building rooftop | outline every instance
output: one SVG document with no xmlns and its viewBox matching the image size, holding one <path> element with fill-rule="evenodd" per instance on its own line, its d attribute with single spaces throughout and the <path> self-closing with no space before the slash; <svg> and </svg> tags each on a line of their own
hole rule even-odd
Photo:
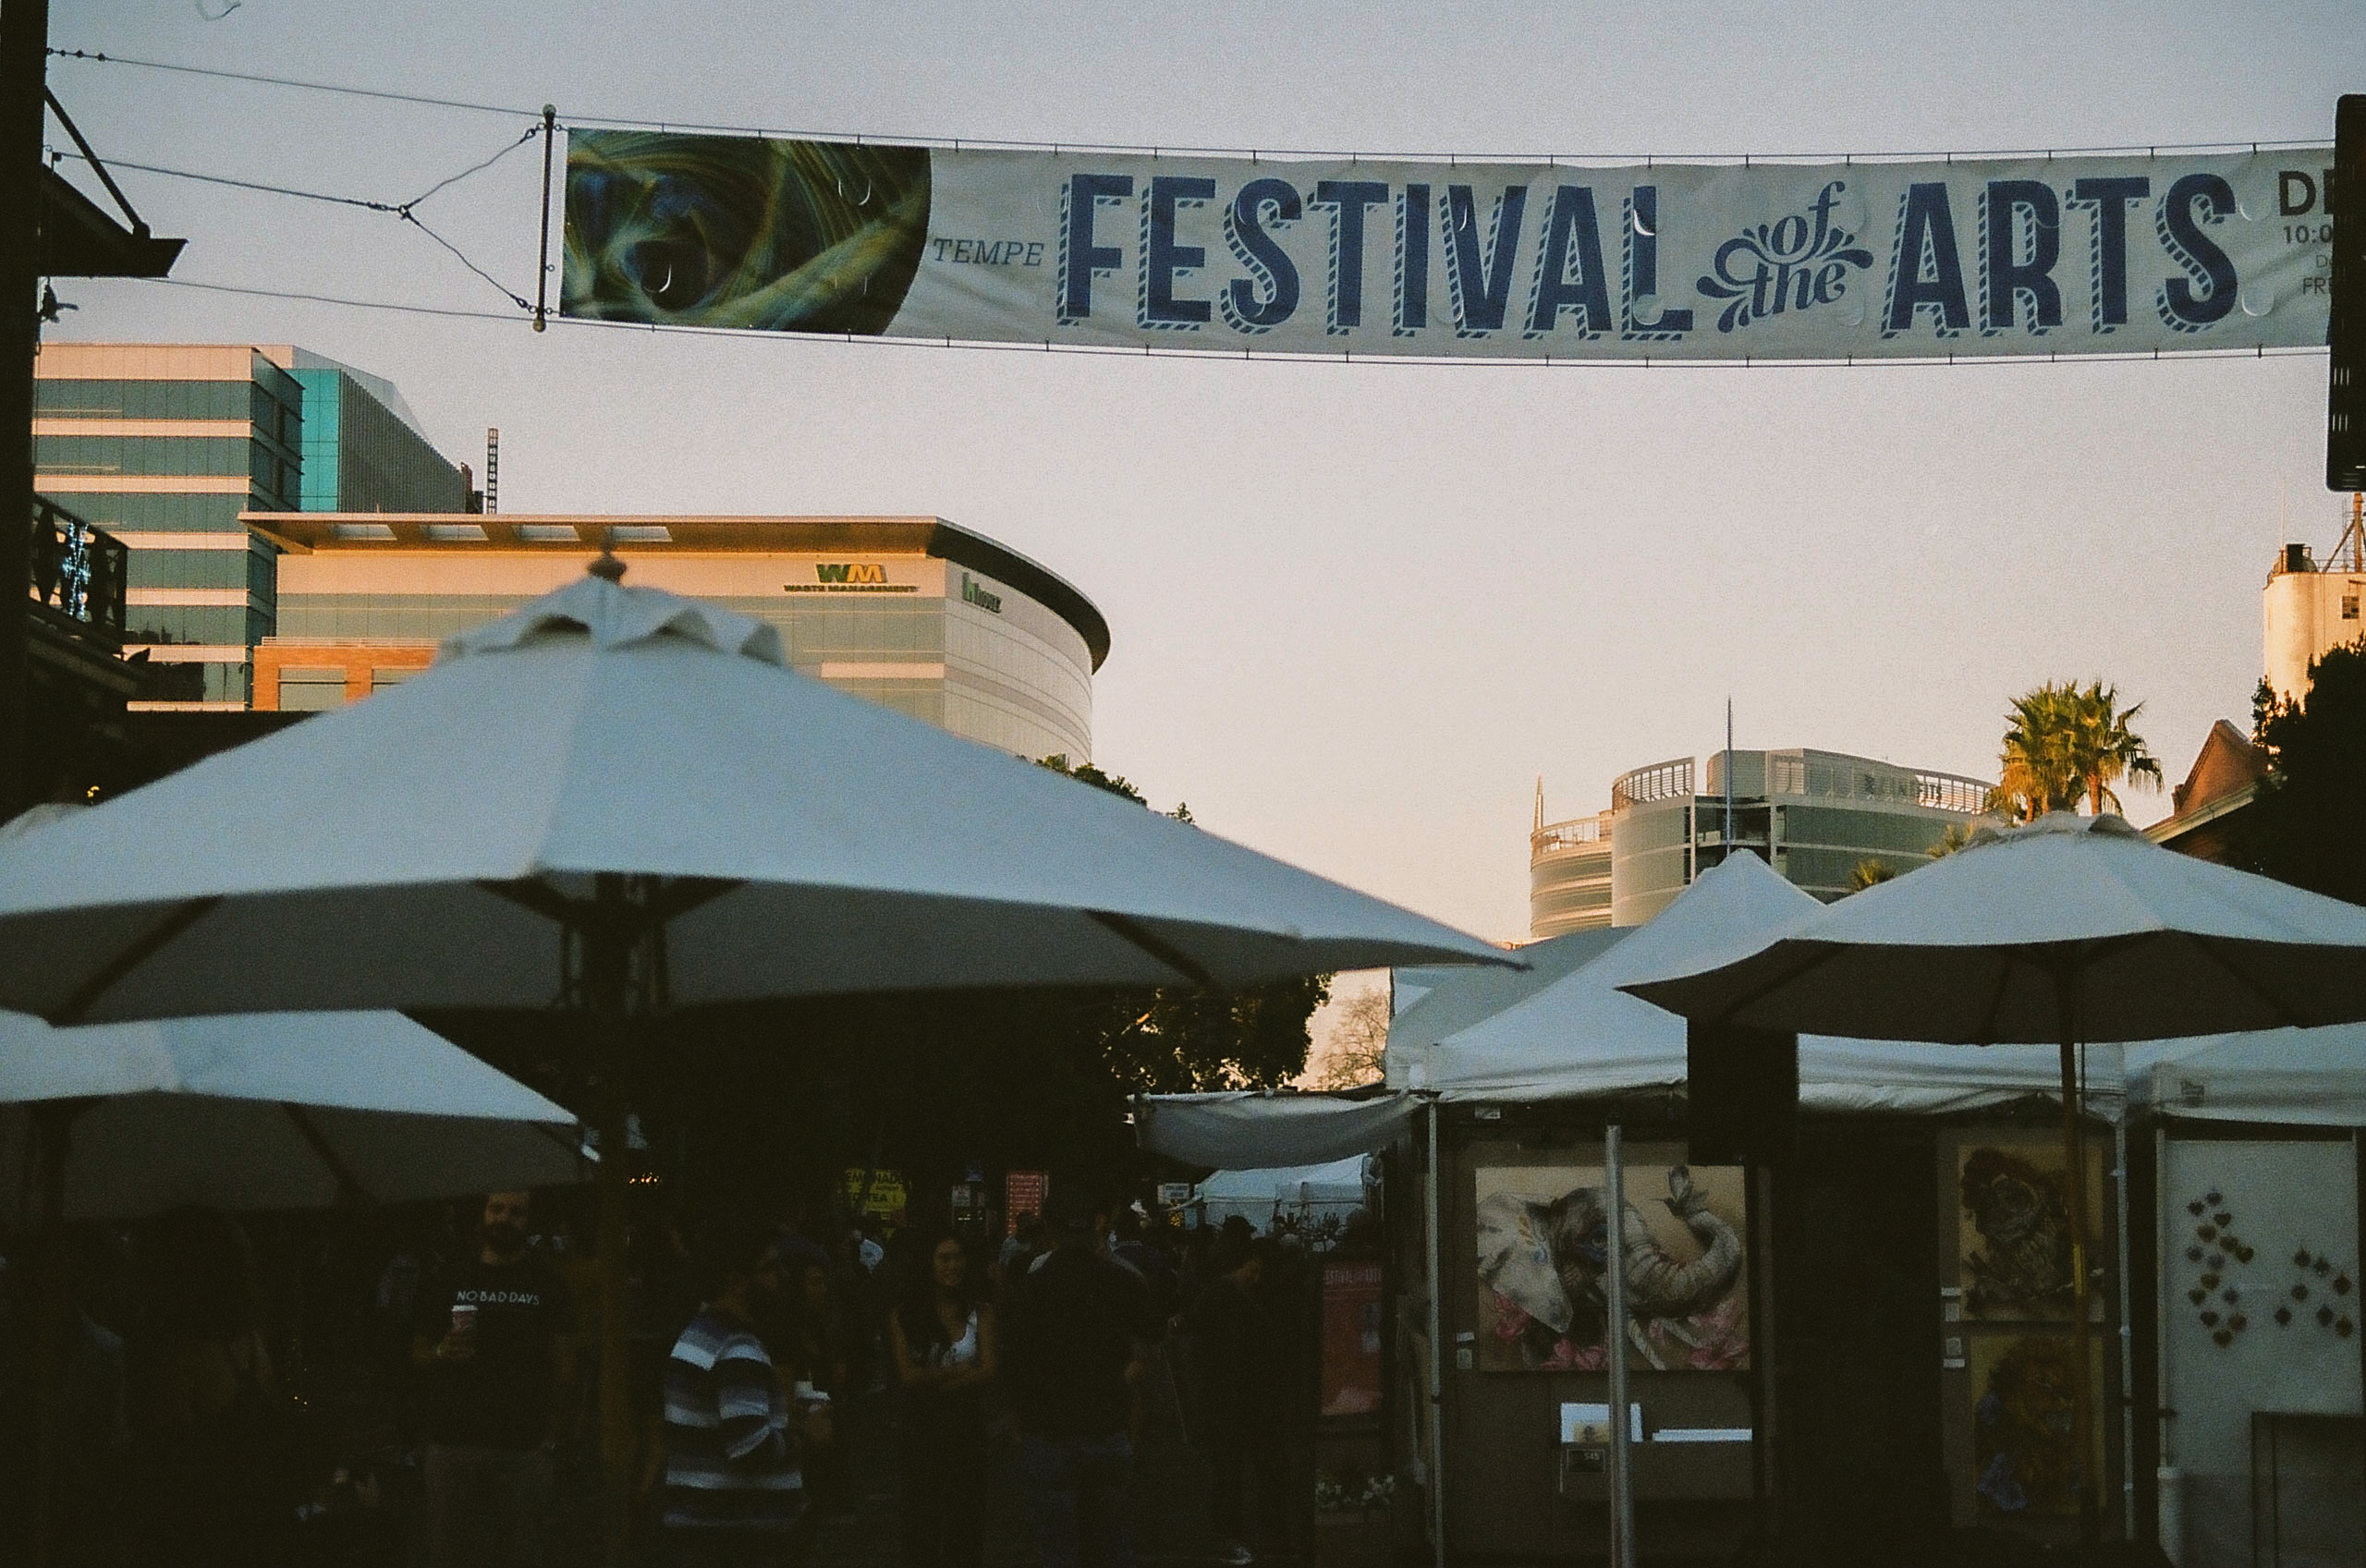
<svg viewBox="0 0 2366 1568">
<path fill-rule="evenodd" d="M 1107 657 L 1111 638 L 1105 618 L 1082 592 L 1048 569 L 992 540 L 933 517 L 655 516 L 581 514 L 249 513 L 241 519 L 285 548 L 300 552 L 503 551 L 578 554 L 613 544 L 626 553 L 843 553 L 925 555 L 955 563 L 1000 580 L 1052 609 L 1084 638 L 1096 672 Z"/>
</svg>

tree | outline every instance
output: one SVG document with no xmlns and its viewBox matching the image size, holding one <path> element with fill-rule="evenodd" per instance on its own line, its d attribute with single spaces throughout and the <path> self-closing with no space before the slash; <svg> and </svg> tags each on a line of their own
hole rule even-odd
<svg viewBox="0 0 2366 1568">
<path fill-rule="evenodd" d="M 1990 808 L 2026 822 L 2053 810 L 2075 810 L 2083 798 L 2092 815 L 2121 805 L 2113 784 L 2124 778 L 2147 781 L 2156 789 L 2163 780 L 2160 765 L 2131 724 L 2144 704 L 2120 709 L 2116 690 L 2098 680 L 2082 688 L 2075 682 L 2047 684 L 2012 700 L 2000 755 L 2000 779 L 1989 800 Z"/>
<path fill-rule="evenodd" d="M 2360 831 L 2366 819 L 2366 638 L 2325 652 L 2311 665 L 2311 686 L 2297 700 L 2263 702 L 2258 734 L 2271 767 L 2250 806 L 2237 820 L 2232 848 L 2244 863 L 2281 881 L 2356 903 L 2366 904 L 2366 839 Z"/>
<path fill-rule="evenodd" d="M 1311 1087 L 1324 1090 L 1348 1090 L 1380 1081 L 1384 1076 L 1384 1051 L 1391 1021 L 1391 998 L 1388 990 L 1376 989 L 1358 994 L 1342 1003 L 1324 1045 L 1311 1065 Z"/>
<path fill-rule="evenodd" d="M 1868 857 L 1854 863 L 1847 876 L 1848 890 L 1851 893 L 1860 892 L 1884 881 L 1895 879 L 1899 873 L 1896 868 L 1886 861 L 1875 857 Z"/>
</svg>

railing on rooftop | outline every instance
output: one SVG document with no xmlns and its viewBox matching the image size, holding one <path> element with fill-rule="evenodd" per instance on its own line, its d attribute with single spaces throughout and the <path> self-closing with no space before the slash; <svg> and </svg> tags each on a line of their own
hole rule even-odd
<svg viewBox="0 0 2366 1568">
<path fill-rule="evenodd" d="M 1608 836 L 1602 820 L 1597 815 L 1548 825 L 1531 833 L 1531 859 L 1541 858 L 1551 854 L 1572 849 L 1606 844 Z"/>
<path fill-rule="evenodd" d="M 1694 759 L 1683 758 L 1635 769 L 1618 778 L 1612 786 L 1612 808 L 1614 813 L 1640 805 L 1677 796 L 1692 796 Z"/>
<path fill-rule="evenodd" d="M 29 594 L 34 602 L 67 618 L 102 630 L 119 642 L 125 632 L 128 550 L 121 542 L 73 513 L 43 497 L 34 496 L 31 504 Z"/>
<path fill-rule="evenodd" d="M 1918 792 L 1918 803 L 1926 807 L 1964 813 L 1979 813 L 1986 810 L 1991 786 L 1982 781 L 1954 775 L 1917 771 L 1913 773 Z"/>
</svg>

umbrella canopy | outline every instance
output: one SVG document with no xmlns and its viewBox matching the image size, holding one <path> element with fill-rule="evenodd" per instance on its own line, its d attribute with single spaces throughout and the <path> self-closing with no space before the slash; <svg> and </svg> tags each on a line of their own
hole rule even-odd
<svg viewBox="0 0 2366 1568">
<path fill-rule="evenodd" d="M 1685 957 L 1624 983 L 1628 992 L 1689 1018 L 1776 1030 L 1955 1043 L 2055 1042 L 2071 1027 L 2081 1041 L 2128 1041 L 2366 1020 L 2366 909 L 2154 846 L 2116 816 L 2084 819 L 2059 812 L 2026 828 L 1978 833 L 1970 847 L 1815 912 L 1747 953 L 1718 958 Z"/>
<path fill-rule="evenodd" d="M 1489 944 L 1085 785 L 788 672 L 774 628 L 690 600 L 589 576 L 452 643 L 421 677 L 0 845 L 0 1003 L 67 1023 L 272 1009 L 545 1007 L 559 997 L 564 927 L 583 928 L 596 875 L 640 878 L 640 918 L 665 930 L 664 987 L 677 1006 L 796 995 L 1010 985 L 1242 985 L 1322 970 L 1443 961 L 1518 962 Z"/>
<path fill-rule="evenodd" d="M 349 1200 L 408 1201 L 579 1182 L 588 1173 L 569 1112 L 398 1014 L 266 1015 L 57 1029 L 19 1013 L 0 1015 L 0 1202 L 18 1224 L 35 1223 L 34 1123 L 44 1106 L 71 1115 L 61 1216 L 69 1220 L 135 1218 L 189 1204 L 237 1210 L 325 1208 Z"/>
</svg>

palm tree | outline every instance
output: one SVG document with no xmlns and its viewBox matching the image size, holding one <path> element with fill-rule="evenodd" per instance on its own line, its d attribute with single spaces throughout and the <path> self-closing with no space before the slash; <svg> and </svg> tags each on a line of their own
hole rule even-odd
<svg viewBox="0 0 2366 1568">
<path fill-rule="evenodd" d="M 1848 874 L 1846 881 L 1848 892 L 1856 893 L 1894 879 L 1899 874 L 1896 869 L 1887 861 L 1874 857 L 1867 857 L 1855 863 Z"/>
<path fill-rule="evenodd" d="M 2074 808 L 2079 791 L 2071 763 L 2070 739 L 2077 728 L 2073 705 L 2078 693 L 2075 682 L 2062 687 L 2050 683 L 2012 700 L 2001 748 L 1999 783 L 1989 796 L 1989 808 L 2027 823 L 2052 810 Z"/>
<path fill-rule="evenodd" d="M 2130 724 L 2144 705 L 2140 701 L 2122 711 L 2118 708 L 2116 690 L 2097 681 L 2075 699 L 2079 720 L 2074 753 L 2077 775 L 2084 787 L 2091 815 L 2100 815 L 2107 805 L 2116 812 L 2122 804 L 2111 784 L 2121 778 L 2144 781 L 2155 791 L 2163 784 L 2163 769 L 2141 737 L 2134 733 Z"/>
<path fill-rule="evenodd" d="M 2160 764 L 2130 725 L 2143 704 L 2119 709 L 2116 689 L 2097 680 L 2081 688 L 2078 683 L 2047 684 L 2012 701 L 2000 756 L 2000 782 L 1990 796 L 1990 808 L 2026 822 L 2052 810 L 2075 810 L 2083 799 L 2093 815 L 2121 805 L 2112 784 L 2123 778 L 2145 780 L 2157 789 L 2163 778 Z"/>
</svg>

